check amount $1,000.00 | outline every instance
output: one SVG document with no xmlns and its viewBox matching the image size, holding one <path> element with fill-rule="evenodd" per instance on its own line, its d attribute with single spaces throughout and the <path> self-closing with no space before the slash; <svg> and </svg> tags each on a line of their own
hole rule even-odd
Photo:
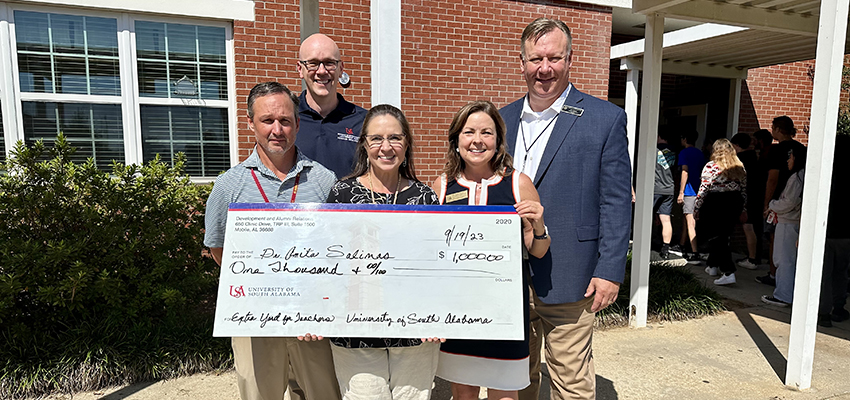
<svg viewBox="0 0 850 400">
<path fill-rule="evenodd" d="M 447 259 L 456 264 L 463 262 L 497 262 L 505 260 L 509 260 L 509 252 L 494 251 L 496 252 L 490 251 L 486 252 L 480 251 L 444 251 L 442 250 L 438 252 L 438 259 L 442 260 Z"/>
</svg>

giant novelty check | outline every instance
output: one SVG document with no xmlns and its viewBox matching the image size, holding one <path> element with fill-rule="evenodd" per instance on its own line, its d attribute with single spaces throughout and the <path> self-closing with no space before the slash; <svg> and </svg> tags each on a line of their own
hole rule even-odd
<svg viewBox="0 0 850 400">
<path fill-rule="evenodd" d="M 446 338 L 522 340 L 524 335 L 522 281 L 521 221 L 512 206 L 427 206 L 330 204 L 232 203 L 228 213 L 215 323 L 213 336 L 296 336 L 308 333 L 325 336 L 401 338 L 441 337 Z"/>
</svg>

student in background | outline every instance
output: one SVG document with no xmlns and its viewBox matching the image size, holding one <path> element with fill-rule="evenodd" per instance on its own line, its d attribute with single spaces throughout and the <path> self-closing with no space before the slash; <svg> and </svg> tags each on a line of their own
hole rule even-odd
<svg viewBox="0 0 850 400">
<path fill-rule="evenodd" d="M 797 149 L 792 149 L 786 153 L 788 157 L 786 162 L 787 170 L 793 174 L 787 179 L 780 197 L 769 202 L 769 208 L 766 213 L 775 213 L 777 221 L 775 235 L 773 259 L 776 266 L 776 273 L 775 277 L 776 287 L 772 295 L 764 295 L 760 298 L 764 303 L 784 307 L 790 305 L 793 301 L 793 297 L 797 257 L 797 250 L 802 203 L 802 194 L 805 172 L 806 153 Z"/>
<path fill-rule="evenodd" d="M 699 263 L 700 259 L 697 250 L 697 235 L 694 211 L 697 193 L 700 185 L 700 174 L 705 164 L 705 160 L 702 152 L 694 146 L 699 135 L 696 130 L 685 131 L 681 136 L 681 143 L 683 147 L 678 156 L 678 161 L 681 171 L 680 187 L 678 195 L 677 202 L 682 205 L 685 222 L 680 243 L 682 255 L 689 263 Z"/>
<path fill-rule="evenodd" d="M 712 276 L 723 275 L 714 280 L 714 285 L 727 285 L 736 283 L 736 268 L 731 256 L 730 237 L 737 222 L 746 217 L 746 199 L 747 175 L 729 140 L 722 138 L 714 142 L 710 161 L 704 167 L 701 174 L 701 182 L 695 204 L 695 218 L 699 220 L 699 229 L 702 240 L 707 244 L 709 255 L 705 272 Z"/>
<path fill-rule="evenodd" d="M 655 179 L 653 203 L 653 211 L 657 214 L 662 227 L 662 243 L 659 254 L 662 259 L 668 259 L 673 230 L 671 220 L 672 209 L 674 193 L 675 188 L 673 174 L 673 170 L 676 165 L 676 156 L 666 140 L 667 136 L 667 132 L 659 132 L 657 139 L 657 148 L 655 172 Z"/>
<path fill-rule="evenodd" d="M 850 267 L 850 209 L 847 205 L 847 200 L 850 196 L 850 187 L 841 178 L 850 168 L 850 158 L 845 156 L 850 150 L 850 136 L 840 134 L 836 137 L 835 152 L 827 227 L 820 301 L 818 320 L 818 325 L 826 327 L 832 326 L 832 321 L 841 322 L 850 319 L 850 313 L 845 307 L 847 297 L 848 277 L 848 267 Z"/>
<path fill-rule="evenodd" d="M 766 215 L 769 209 L 769 201 L 778 199 L 784 188 L 791 174 L 787 167 L 788 153 L 792 151 L 805 157 L 806 147 L 799 142 L 793 139 L 797 131 L 791 118 L 784 115 L 773 119 L 771 134 L 779 143 L 772 145 L 767 155 L 767 172 L 763 211 Z M 775 275 L 776 267 L 772 266 L 769 275 L 756 277 L 757 282 L 773 286 L 776 285 Z M 765 223 L 765 231 L 769 233 L 769 242 L 771 255 L 775 254 L 774 247 L 774 236 L 775 224 Z"/>
<path fill-rule="evenodd" d="M 747 133 L 739 133 L 732 137 L 731 142 L 747 174 L 747 219 L 743 224 L 743 230 L 746 236 L 748 257 L 737 262 L 737 266 L 752 270 L 757 269 L 760 262 L 759 247 L 763 221 L 761 203 L 764 187 L 764 174 L 759 164 L 756 152 L 750 148 L 751 138 Z"/>
</svg>

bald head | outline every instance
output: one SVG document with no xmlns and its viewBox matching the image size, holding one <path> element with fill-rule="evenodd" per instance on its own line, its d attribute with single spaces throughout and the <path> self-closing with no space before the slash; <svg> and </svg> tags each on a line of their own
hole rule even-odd
<svg viewBox="0 0 850 400">
<path fill-rule="evenodd" d="M 336 85 L 343 71 L 343 65 L 338 47 L 332 39 L 326 35 L 317 33 L 310 36 L 302 42 L 299 52 L 299 60 L 296 66 L 299 76 L 305 82 L 307 105 L 324 117 L 328 115 L 338 104 Z"/>
<path fill-rule="evenodd" d="M 305 39 L 302 43 L 299 50 L 299 60 L 319 59 L 323 59 L 326 57 L 316 57 L 317 54 L 333 57 L 331 58 L 338 60 L 340 59 L 340 52 L 336 43 L 328 36 L 320 33 L 316 33 Z"/>
</svg>

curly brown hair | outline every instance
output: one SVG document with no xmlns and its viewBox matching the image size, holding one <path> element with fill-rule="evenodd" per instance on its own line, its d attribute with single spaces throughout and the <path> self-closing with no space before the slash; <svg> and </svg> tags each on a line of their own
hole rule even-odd
<svg viewBox="0 0 850 400">
<path fill-rule="evenodd" d="M 454 116 L 449 128 L 448 141 L 448 147 L 446 153 L 446 163 L 443 170 L 448 179 L 452 179 L 457 177 L 462 173 L 466 166 L 458 151 L 459 137 L 470 115 L 479 112 L 485 113 L 494 121 L 496 129 L 496 153 L 490 161 L 490 165 L 494 172 L 501 175 L 509 173 L 512 169 L 512 157 L 508 152 L 506 142 L 506 126 L 495 105 L 489 101 L 481 100 L 471 102 L 462 107 Z"/>
</svg>

